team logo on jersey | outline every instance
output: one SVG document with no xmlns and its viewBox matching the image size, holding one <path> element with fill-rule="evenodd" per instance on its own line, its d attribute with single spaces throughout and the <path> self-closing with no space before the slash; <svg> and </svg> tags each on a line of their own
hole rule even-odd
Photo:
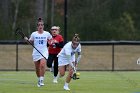
<svg viewBox="0 0 140 93">
<path fill-rule="evenodd" d="M 46 37 L 35 37 L 35 39 L 46 39 Z"/>
</svg>

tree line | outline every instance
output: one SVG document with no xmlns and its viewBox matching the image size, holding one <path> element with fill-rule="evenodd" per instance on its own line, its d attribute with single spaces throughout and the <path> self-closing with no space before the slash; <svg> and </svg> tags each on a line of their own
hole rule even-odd
<svg viewBox="0 0 140 93">
<path fill-rule="evenodd" d="M 67 0 L 67 14 L 68 12 L 67 19 L 67 35 L 68 40 L 71 40 L 71 37 L 75 34 L 73 33 L 78 33 L 80 36 L 82 41 L 106 40 L 140 40 L 140 20 L 140 8 L 139 3 L 140 5 L 140 0 Z M 0 5 L 0 12 L 1 10 L 0 17 L 1 17 L 0 22 L 0 28 L 1 32 L 0 37 L 1 40 L 13 40 L 15 39 L 15 35 L 14 30 L 18 27 L 22 27 L 25 34 L 28 36 L 34 31 L 36 30 L 36 22 L 38 17 L 42 17 L 44 19 L 45 25 L 45 30 L 49 30 L 52 25 L 57 25 L 61 27 L 61 34 L 64 35 L 64 1 L 66 0 L 1 0 Z"/>
</svg>

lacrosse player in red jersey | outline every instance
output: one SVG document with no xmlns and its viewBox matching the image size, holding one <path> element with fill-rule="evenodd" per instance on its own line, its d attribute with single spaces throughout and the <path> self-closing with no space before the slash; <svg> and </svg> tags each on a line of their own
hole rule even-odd
<svg viewBox="0 0 140 93">
<path fill-rule="evenodd" d="M 76 66 L 74 66 L 75 63 L 76 65 L 79 61 L 81 57 L 81 50 L 80 37 L 79 39 L 78 34 L 74 34 L 76 35 L 73 37 L 72 41 L 69 42 L 65 44 L 61 51 L 60 52 L 57 56 L 58 56 L 58 60 L 59 72 L 58 77 L 61 77 L 65 75 L 65 67 L 68 67 L 68 71 L 69 71 L 65 81 L 64 88 L 63 86 L 64 90 L 70 90 L 68 86 L 69 82 L 70 84 L 71 78 L 72 77 L 75 70 L 76 70 Z M 75 57 L 75 53 L 79 54 L 78 55 L 77 58 Z"/>
<path fill-rule="evenodd" d="M 64 44 L 64 40 L 62 36 L 63 35 L 58 34 L 60 33 L 60 27 L 58 26 L 52 26 L 51 30 L 52 38 L 53 38 L 51 42 L 51 43 L 48 48 L 49 50 L 49 56 L 47 62 L 47 66 L 52 69 L 53 69 L 54 79 L 53 78 L 53 83 L 57 83 L 57 79 L 58 69 L 58 57 L 57 56 Z M 53 67 L 52 65 L 53 63 Z"/>
</svg>

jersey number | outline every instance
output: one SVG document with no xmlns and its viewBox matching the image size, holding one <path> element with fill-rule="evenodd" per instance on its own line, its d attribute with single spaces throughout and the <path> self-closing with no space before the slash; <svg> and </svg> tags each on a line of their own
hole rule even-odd
<svg viewBox="0 0 140 93">
<path fill-rule="evenodd" d="M 39 44 L 43 44 L 43 40 L 39 40 Z"/>
</svg>

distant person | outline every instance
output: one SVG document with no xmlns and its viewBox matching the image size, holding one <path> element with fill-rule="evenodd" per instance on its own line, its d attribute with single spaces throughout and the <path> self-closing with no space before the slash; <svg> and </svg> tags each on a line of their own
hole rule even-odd
<svg viewBox="0 0 140 93">
<path fill-rule="evenodd" d="M 60 27 L 58 26 L 52 26 L 51 30 L 51 34 L 53 38 L 51 43 L 48 48 L 49 50 L 49 55 L 48 59 L 47 64 L 48 67 L 52 69 L 50 70 L 54 70 L 53 71 L 54 76 L 53 83 L 57 83 L 57 79 L 58 69 L 58 57 L 57 56 L 61 49 L 64 45 L 64 40 L 62 36 L 63 35 L 58 34 L 60 33 Z"/>
<path fill-rule="evenodd" d="M 39 87 L 44 85 L 44 76 L 46 68 L 46 59 L 48 59 L 48 51 L 47 44 L 48 40 L 51 40 L 52 38 L 51 34 L 49 32 L 45 31 L 44 30 L 44 23 L 42 19 L 40 17 L 38 20 L 37 27 L 37 31 L 33 32 L 30 37 L 29 39 L 29 43 L 30 41 L 35 47 L 33 50 L 33 51 L 32 55 L 35 66 L 36 72 L 37 78 L 38 76 L 38 81 L 37 86 Z M 26 37 L 23 39 L 28 40 L 28 38 Z M 36 47 L 39 51 L 39 52 L 35 49 Z M 40 54 L 41 52 L 42 54 L 42 55 Z"/>
<path fill-rule="evenodd" d="M 77 64 L 79 61 L 81 57 L 81 50 L 80 37 L 79 39 L 78 34 L 74 34 L 76 35 L 73 37 L 72 41 L 69 42 L 64 45 L 64 46 L 58 55 L 58 60 L 59 72 L 58 77 L 61 77 L 65 75 L 65 67 L 68 67 L 68 71 L 69 71 L 65 81 L 64 87 L 62 87 L 66 90 L 70 90 L 68 86 L 69 82 L 70 84 L 71 78 L 73 75 L 73 73 L 76 68 L 74 65 L 75 63 L 77 67 Z M 78 54 L 77 59 L 75 56 L 76 52 Z"/>
</svg>

